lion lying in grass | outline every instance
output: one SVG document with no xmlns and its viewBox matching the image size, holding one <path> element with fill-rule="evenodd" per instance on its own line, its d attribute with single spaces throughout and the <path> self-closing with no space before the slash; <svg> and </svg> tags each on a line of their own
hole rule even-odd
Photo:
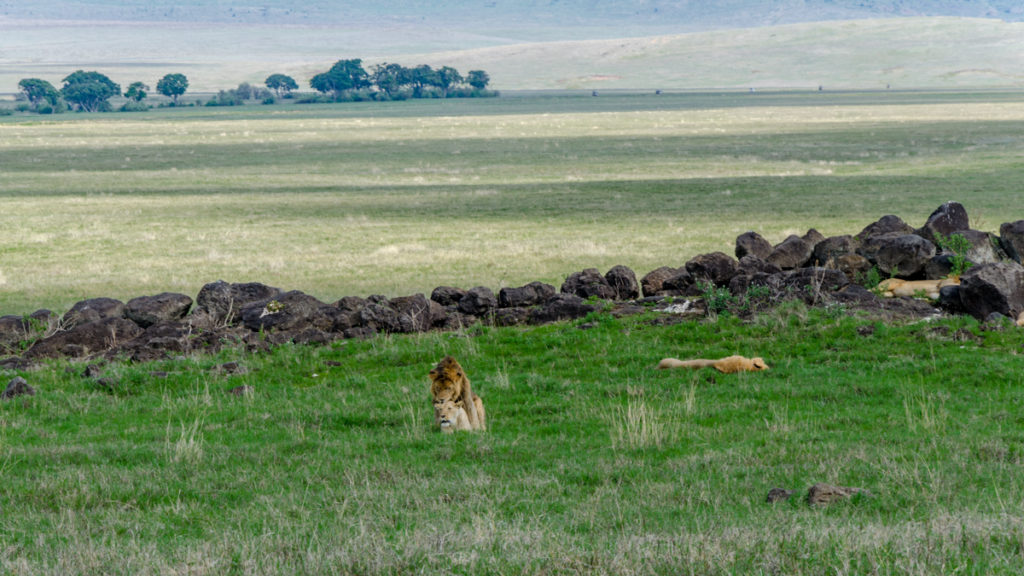
<svg viewBox="0 0 1024 576">
<path fill-rule="evenodd" d="M 688 368 L 695 369 L 707 367 L 712 367 L 723 373 L 729 374 L 739 372 L 769 370 L 768 366 L 761 357 L 749 358 L 735 355 L 716 360 L 696 359 L 683 361 L 673 358 L 662 359 L 657 365 L 658 369 Z"/>
<path fill-rule="evenodd" d="M 428 373 L 431 380 L 431 392 L 436 415 L 439 407 L 448 400 L 465 411 L 471 430 L 486 430 L 484 407 L 481 398 L 473 392 L 469 380 L 461 366 L 452 356 L 446 356 Z"/>
<path fill-rule="evenodd" d="M 471 431 L 474 429 L 470 422 L 469 417 L 462 402 L 457 403 L 446 399 L 434 404 L 435 416 L 435 423 L 444 433 L 452 433 L 456 431 Z M 484 411 L 482 400 L 476 395 L 474 404 L 478 414 L 483 415 Z"/>
<path fill-rule="evenodd" d="M 960 283 L 958 278 L 951 278 L 931 280 L 920 280 L 910 281 L 897 278 L 890 278 L 878 284 L 878 289 L 883 297 L 918 297 L 923 296 L 933 300 L 937 300 L 942 287 L 956 285 Z"/>
</svg>

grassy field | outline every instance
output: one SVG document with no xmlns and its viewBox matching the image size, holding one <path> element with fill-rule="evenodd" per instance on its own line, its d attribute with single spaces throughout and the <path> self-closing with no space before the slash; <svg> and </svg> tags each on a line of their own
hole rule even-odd
<svg viewBox="0 0 1024 576">
<path fill-rule="evenodd" d="M 83 377 L 84 365 L 58 362 L 27 372 L 0 370 L 1 384 L 23 375 L 38 394 L 0 402 L 0 569 L 2 574 L 822 574 L 1017 574 L 1024 558 L 1024 390 L 1020 330 L 985 330 L 970 318 L 890 326 L 837 307 L 812 310 L 790 302 L 746 323 L 730 317 L 666 325 L 658 312 L 619 320 L 602 311 L 568 324 L 375 338 L 317 347 L 286 346 L 260 356 L 229 348 L 216 357 L 184 357 L 151 364 L 103 366 L 110 388 Z M 698 252 L 732 249 L 735 235 L 752 228 L 774 241 L 812 226 L 827 234 L 852 233 L 889 212 L 917 225 L 944 200 L 960 200 L 983 231 L 1024 217 L 1019 201 L 1024 141 L 1024 97 L 1017 94 L 895 93 L 551 96 L 480 101 L 171 110 L 129 115 L 0 118 L 0 313 L 24 313 L 42 305 L 61 310 L 83 296 L 131 297 L 173 289 L 193 295 L 208 280 L 260 281 L 322 297 L 428 291 L 438 284 L 499 286 L 561 279 L 584 267 L 680 265 Z M 487 405 L 489 432 L 442 436 L 432 429 L 426 372 L 445 353 L 458 357 Z M 717 357 L 735 353 L 764 356 L 771 371 L 737 375 L 653 370 L 660 357 Z M 873 495 L 814 509 L 800 500 L 816 481 L 865 488 Z M 773 486 L 796 490 L 793 501 L 772 505 L 763 500 Z M 214 368 L 231 360 L 243 367 L 234 375 Z M 240 384 L 253 387 L 246 397 L 227 394 Z"/>
<path fill-rule="evenodd" d="M 956 199 L 966 206 L 976 228 L 993 231 L 1003 222 L 1024 218 L 1018 203 L 1024 135 L 1024 97 L 1014 93 L 968 94 L 891 93 L 551 96 L 479 100 L 167 110 L 138 114 L 0 118 L 0 230 L 0 314 L 22 314 L 43 306 L 63 310 L 81 298 L 107 296 L 123 299 L 170 290 L 195 295 L 205 282 L 258 281 L 332 300 L 349 295 L 428 293 L 438 285 L 503 287 L 540 279 L 558 285 L 571 271 L 625 264 L 641 274 L 662 265 L 680 266 L 697 253 L 720 250 L 731 254 L 736 235 L 754 229 L 774 242 L 814 226 L 826 235 L 854 233 L 884 214 L 896 214 L 916 226 L 940 203 Z"/>
</svg>

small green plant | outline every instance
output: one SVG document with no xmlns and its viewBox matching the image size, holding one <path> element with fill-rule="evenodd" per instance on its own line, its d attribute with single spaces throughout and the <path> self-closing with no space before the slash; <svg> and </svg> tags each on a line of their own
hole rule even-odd
<svg viewBox="0 0 1024 576">
<path fill-rule="evenodd" d="M 736 304 L 736 299 L 727 287 L 716 287 L 712 282 L 709 281 L 698 284 L 709 315 L 715 315 L 727 313 L 732 305 Z"/>
<path fill-rule="evenodd" d="M 878 286 L 882 281 L 881 273 L 876 265 L 863 273 L 859 272 L 855 274 L 855 278 L 856 282 L 865 288 L 873 291 L 877 290 Z"/>
<path fill-rule="evenodd" d="M 951 260 L 951 264 L 950 277 L 959 277 L 969 268 L 974 264 L 966 259 L 966 254 L 972 246 L 970 242 L 964 235 L 956 233 L 946 236 L 936 233 L 936 241 L 941 250 L 950 254 Z"/>
</svg>

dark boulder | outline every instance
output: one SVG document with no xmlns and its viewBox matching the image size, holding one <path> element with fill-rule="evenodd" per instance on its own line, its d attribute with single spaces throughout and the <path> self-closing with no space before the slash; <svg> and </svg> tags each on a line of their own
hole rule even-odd
<svg viewBox="0 0 1024 576">
<path fill-rule="evenodd" d="M 192 315 L 198 319 L 202 318 L 203 326 L 211 326 L 219 324 L 233 324 L 238 322 L 242 316 L 241 310 L 257 302 L 267 301 L 281 295 L 281 290 L 277 288 L 258 283 L 239 283 L 231 284 L 221 281 L 203 285 L 196 299 L 196 308 Z"/>
<path fill-rule="evenodd" d="M 664 289 L 663 285 L 665 281 L 678 275 L 682 272 L 686 272 L 684 268 L 676 268 L 664 266 L 649 272 L 640 279 L 641 287 L 643 296 L 648 297 L 652 297 L 657 295 Z"/>
<path fill-rule="evenodd" d="M 774 247 L 771 253 L 766 259 L 769 263 L 773 264 L 784 270 L 790 270 L 799 268 L 805 265 L 810 259 L 813 252 L 813 246 L 802 238 L 794 235 L 791 235 Z"/>
<path fill-rule="evenodd" d="M 549 284 L 535 281 L 520 287 L 507 287 L 500 289 L 498 297 L 498 304 L 500 308 L 509 308 L 526 307 L 540 304 L 552 297 L 557 293 L 555 287 Z"/>
<path fill-rule="evenodd" d="M 817 243 L 812 252 L 811 263 L 817 266 L 833 268 L 839 268 L 838 262 L 840 258 L 847 255 L 856 253 L 859 243 L 852 235 L 842 235 L 827 238 Z"/>
<path fill-rule="evenodd" d="M 1000 226 L 1000 238 L 1001 246 L 1011 259 L 1019 263 L 1024 263 L 1024 220 L 1019 220 L 1014 222 L 1004 223 Z"/>
<path fill-rule="evenodd" d="M 0 395 L 0 399 L 6 400 L 25 395 L 32 396 L 36 394 L 35 390 L 24 378 L 19 376 L 12 379 Z"/>
<path fill-rule="evenodd" d="M 616 291 L 596 268 L 589 268 L 580 272 L 576 272 L 567 277 L 560 289 L 561 293 L 574 295 L 584 299 L 594 297 L 606 300 L 613 300 L 616 296 Z"/>
<path fill-rule="evenodd" d="M 134 339 L 143 333 L 143 329 L 133 322 L 124 318 L 107 318 L 90 323 L 77 325 L 69 330 L 58 332 L 51 336 L 35 342 L 26 352 L 24 356 L 29 359 L 54 358 L 62 356 L 73 357 L 84 357 L 104 352 L 117 347 Z"/>
<path fill-rule="evenodd" d="M 887 215 L 864 228 L 861 232 L 856 235 L 856 239 L 863 242 L 869 238 L 891 234 L 902 235 L 914 233 L 915 229 L 896 216 L 892 215 Z"/>
<path fill-rule="evenodd" d="M 179 321 L 185 317 L 193 304 L 193 300 L 188 295 L 172 293 L 162 293 L 157 295 L 140 297 L 129 300 L 125 307 L 125 316 L 143 328 L 163 322 Z"/>
<path fill-rule="evenodd" d="M 458 311 L 464 314 L 477 316 L 481 316 L 498 307 L 497 299 L 493 292 L 490 288 L 483 286 L 477 286 L 467 291 L 464 297 L 458 301 L 457 307 Z"/>
<path fill-rule="evenodd" d="M 638 298 L 640 295 L 640 288 L 635 274 L 633 270 L 623 265 L 616 265 L 609 270 L 605 275 L 606 280 L 615 293 L 614 300 L 629 300 Z"/>
<path fill-rule="evenodd" d="M 430 299 L 444 306 L 457 305 L 460 300 L 466 295 L 466 291 L 455 287 L 445 286 L 440 286 L 433 289 Z"/>
<path fill-rule="evenodd" d="M 926 265 L 936 255 L 936 246 L 931 242 L 914 234 L 881 237 L 875 256 L 875 262 L 881 272 L 886 275 L 893 275 L 901 277 L 911 277 L 923 271 Z"/>
<path fill-rule="evenodd" d="M 529 321 L 533 324 L 542 324 L 565 320 L 580 318 L 596 310 L 596 307 L 588 303 L 581 297 L 571 294 L 560 293 L 554 296 L 541 306 L 531 311 Z"/>
<path fill-rule="evenodd" d="M 685 269 L 693 278 L 695 283 L 708 281 L 718 286 L 727 286 L 732 277 L 736 275 L 738 266 L 738 261 L 722 252 L 714 252 L 698 255 L 686 263 Z"/>
<path fill-rule="evenodd" d="M 78 302 L 62 317 L 61 324 L 64 329 L 69 329 L 75 326 L 86 324 L 109 318 L 125 318 L 125 304 L 118 300 L 110 298 L 94 298 Z"/>
<path fill-rule="evenodd" d="M 333 313 L 338 308 L 331 307 L 317 299 L 300 291 L 290 291 L 269 298 L 247 304 L 241 310 L 241 318 L 245 327 L 253 332 L 266 331 L 290 331 L 314 328 L 321 330 L 330 330 L 336 320 Z"/>
<path fill-rule="evenodd" d="M 970 229 L 969 220 L 967 212 L 963 205 L 958 202 L 946 202 L 935 210 L 929 217 L 923 227 L 915 233 L 938 245 L 940 238 L 944 238 L 956 233 Z"/>
<path fill-rule="evenodd" d="M 963 311 L 982 321 L 994 311 L 1015 319 L 1024 309 L 1024 267 L 1014 262 L 1000 262 L 971 267 L 962 275 L 959 292 Z"/>
<path fill-rule="evenodd" d="M 751 255 L 763 260 L 767 258 L 772 251 L 772 246 L 766 239 L 756 232 L 752 231 L 747 231 L 736 238 L 735 257 L 740 260 L 746 256 Z"/>
</svg>

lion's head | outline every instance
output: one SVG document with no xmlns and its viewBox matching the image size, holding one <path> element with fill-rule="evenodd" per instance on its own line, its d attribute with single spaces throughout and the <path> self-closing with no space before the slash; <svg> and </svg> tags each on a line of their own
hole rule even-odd
<svg viewBox="0 0 1024 576">
<path fill-rule="evenodd" d="M 752 360 L 752 365 L 755 371 L 767 370 L 769 367 L 761 357 L 753 357 Z"/>
<path fill-rule="evenodd" d="M 443 432 L 450 433 L 468 427 L 468 418 L 462 405 L 450 400 L 444 400 L 434 403 L 435 417 L 435 421 Z"/>
<path fill-rule="evenodd" d="M 463 391 L 467 388 L 468 380 L 461 366 L 452 356 L 446 356 L 428 373 L 431 380 L 431 391 L 434 401 L 453 400 L 453 401 L 462 399 Z"/>
</svg>

